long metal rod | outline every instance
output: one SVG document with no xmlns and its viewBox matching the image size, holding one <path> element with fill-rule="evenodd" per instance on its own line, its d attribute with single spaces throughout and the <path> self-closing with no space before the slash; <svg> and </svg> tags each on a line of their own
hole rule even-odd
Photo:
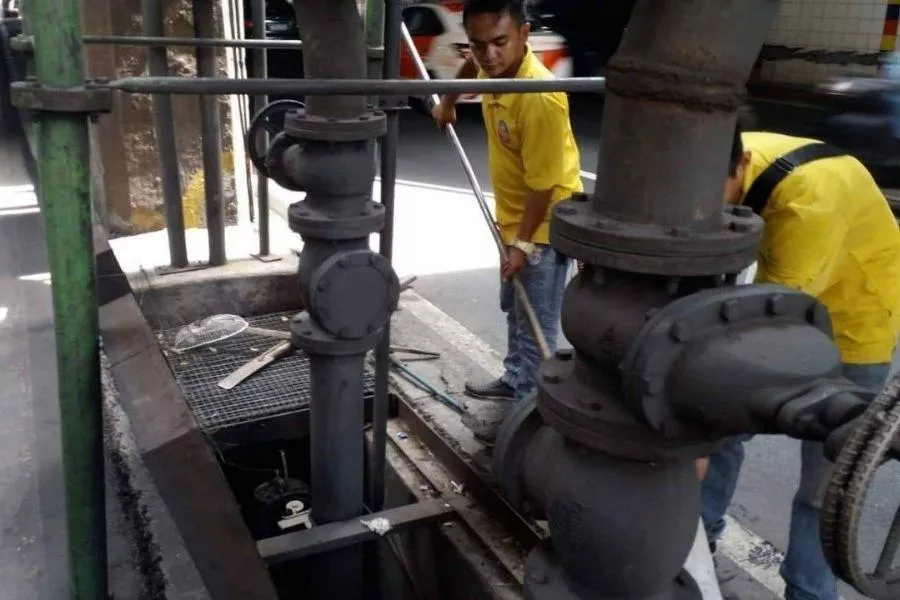
<svg viewBox="0 0 900 600">
<path fill-rule="evenodd" d="M 269 193 L 268 184 L 268 178 L 261 176 L 257 173 L 258 232 L 259 242 L 259 258 L 267 257 L 270 253 Z M 265 22 L 265 0 L 253 0 L 252 7 L 252 32 L 255 38 L 262 40 L 266 39 Z M 267 50 L 263 49 L 254 52 L 253 75 L 256 79 L 264 80 L 268 78 Z M 264 94 L 253 97 L 253 113 L 257 114 L 268 102 L 267 96 Z M 268 135 L 264 129 L 262 142 L 264 148 L 268 148 Z M 257 143 L 254 139 L 252 143 Z"/>
<path fill-rule="evenodd" d="M 37 112 L 39 126 L 37 136 L 39 187 L 44 218 L 55 322 L 63 474 L 65 487 L 71 598 L 78 600 L 94 600 L 108 597 L 102 407 L 99 362 L 99 335 L 90 189 L 89 137 L 87 114 Z M 80 4 L 69 0 L 30 0 L 25 6 L 27 20 L 34 28 L 34 70 L 42 84 L 61 89 L 84 86 L 83 57 Z"/>
<path fill-rule="evenodd" d="M 200 100 L 200 109 L 202 144 L 202 153 L 205 195 L 205 212 L 209 251 L 209 265 L 220 266 L 226 263 L 224 212 L 222 186 L 221 133 L 218 98 L 212 96 L 202 96 Z M 198 38 L 207 37 L 212 38 L 215 34 L 213 0 L 196 0 L 193 4 L 193 13 L 195 33 Z M 216 52 L 214 48 L 202 47 L 196 49 L 197 71 L 199 77 L 214 77 L 217 71 L 216 64 Z"/>
<path fill-rule="evenodd" d="M 108 87 L 129 93 L 203 94 L 218 95 L 242 94 L 255 95 L 266 93 L 284 95 L 379 95 L 422 96 L 432 93 L 442 94 L 447 93 L 473 94 L 496 93 L 535 93 L 561 91 L 571 93 L 604 91 L 605 77 L 544 79 L 465 79 L 424 81 L 399 79 L 385 80 L 350 79 L 270 79 L 265 81 L 200 76 L 193 78 L 171 77 L 164 78 L 146 77 L 128 77 L 108 82 Z"/>
<path fill-rule="evenodd" d="M 178 46 L 197 47 L 219 47 L 261 49 L 294 49 L 299 50 L 303 47 L 301 40 L 275 40 L 245 39 L 202 38 L 180 37 L 164 37 L 155 34 L 141 36 L 84 36 L 83 40 L 85 44 L 100 45 L 142 46 L 157 47 L 174 47 Z"/>
<path fill-rule="evenodd" d="M 375 382 L 373 410 L 373 435 L 372 454 L 370 458 L 370 501 L 372 510 L 382 510 L 385 496 L 387 426 L 389 407 L 388 391 L 389 387 L 391 329 L 389 321 L 384 330 L 384 335 L 375 352 Z M 399 112 L 392 111 L 387 113 L 387 131 L 381 141 L 380 166 L 381 200 L 385 213 L 385 224 L 379 236 L 379 251 L 387 260 L 392 260 L 393 246 L 395 186 L 397 170 L 397 153 L 399 142 Z M 397 0 L 368 0 L 379 3 L 384 1 L 385 9 L 383 16 L 383 40 L 385 51 L 383 74 L 385 79 L 398 77 L 399 72 L 401 29 L 401 8 Z"/>
<path fill-rule="evenodd" d="M 154 128 L 157 147 L 157 158 L 162 188 L 164 214 L 166 225 L 171 267 L 182 268 L 188 265 L 183 212 L 181 197 L 181 181 L 174 127 L 174 121 L 171 95 L 153 94 L 152 105 Z M 164 31 L 163 12 L 160 0 L 142 0 L 142 24 L 144 33 L 151 36 L 162 36 Z M 152 76 L 168 76 L 167 51 L 164 46 L 148 48 L 148 70 Z"/>
<path fill-rule="evenodd" d="M 461 163 L 474 194 L 483 217 L 491 233 L 502 261 L 506 261 L 508 257 L 507 250 L 476 175 L 456 132 L 452 125 L 447 125 L 445 131 Z M 520 304 L 526 314 L 532 333 L 544 359 L 551 357 L 550 349 L 539 320 L 529 299 L 526 290 L 518 277 L 513 277 L 511 281 Z M 416 48 L 405 23 L 401 23 L 401 29 L 405 45 L 415 64 L 419 77 L 425 81 L 431 80 L 427 70 Z M 436 93 L 429 97 L 433 105 L 440 101 Z"/>
</svg>

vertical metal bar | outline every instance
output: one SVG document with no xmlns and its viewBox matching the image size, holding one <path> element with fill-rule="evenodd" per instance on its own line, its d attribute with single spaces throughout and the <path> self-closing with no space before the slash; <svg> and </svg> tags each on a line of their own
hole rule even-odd
<svg viewBox="0 0 900 600">
<path fill-rule="evenodd" d="M 99 337 L 90 191 L 89 140 L 87 116 L 83 114 L 39 112 L 38 165 L 55 319 L 63 469 L 65 484 L 69 559 L 72 597 L 78 600 L 94 600 L 107 597 L 107 565 L 102 411 L 99 365 Z M 31 0 L 28 4 L 28 17 L 33 28 L 35 71 L 42 85 L 62 88 L 82 86 L 84 81 L 80 3 L 65 0 Z"/>
<path fill-rule="evenodd" d="M 376 350 L 376 367 L 373 409 L 373 442 L 370 460 L 370 503 L 373 511 L 382 510 L 385 494 L 387 426 L 389 404 L 388 392 L 389 382 L 391 328 L 390 320 L 384 329 L 384 335 Z M 399 112 L 390 110 L 387 114 L 387 131 L 380 144 L 381 202 L 385 210 L 385 224 L 380 234 L 379 252 L 388 260 L 392 259 L 394 221 L 395 186 L 397 167 L 397 153 L 399 138 Z M 401 8 L 398 0 L 384 0 L 385 5 L 384 20 L 384 47 L 383 78 L 395 78 L 399 73 L 401 27 Z M 370 0 L 371 4 L 381 0 Z"/>
<path fill-rule="evenodd" d="M 226 263 L 224 212 L 222 186 L 221 134 L 218 96 L 204 94 L 200 99 L 202 150 L 205 194 L 205 210 L 209 249 L 209 265 L 214 266 L 222 265 Z M 194 0 L 193 5 L 193 14 L 195 35 L 199 38 L 215 38 L 214 0 Z M 216 48 L 198 47 L 196 53 L 198 77 L 213 77 L 217 76 L 216 57 Z"/>
<path fill-rule="evenodd" d="M 171 266 L 177 268 L 187 267 L 188 263 L 182 202 L 181 198 L 182 190 L 174 128 L 174 122 L 171 96 L 163 94 L 153 94 L 152 99 L 154 129 L 157 147 L 157 157 L 162 185 L 164 215 L 166 224 Z M 148 36 L 164 36 L 163 11 L 160 0 L 141 0 L 143 33 Z M 167 47 L 148 47 L 148 68 L 151 76 L 168 76 Z"/>
<path fill-rule="evenodd" d="M 382 78 L 383 64 L 383 55 L 381 59 L 375 57 L 373 50 L 383 49 L 385 28 L 384 9 L 387 0 L 367 0 L 366 5 L 365 21 L 367 54 L 367 78 L 372 79 Z M 373 95 L 367 100 L 372 106 L 376 106 L 379 101 L 378 95 Z"/>
<path fill-rule="evenodd" d="M 257 173 L 258 230 L 259 242 L 259 258 L 267 257 L 270 253 L 270 238 L 268 178 L 262 176 Z M 253 0 L 252 7 L 252 32 L 254 39 L 264 40 L 266 36 L 266 27 L 265 0 Z M 267 49 L 254 51 L 254 78 L 267 79 Z M 266 95 L 253 96 L 253 106 L 252 111 L 254 115 L 268 103 L 268 99 Z M 262 143 L 268 146 L 268 134 L 264 133 Z"/>
</svg>

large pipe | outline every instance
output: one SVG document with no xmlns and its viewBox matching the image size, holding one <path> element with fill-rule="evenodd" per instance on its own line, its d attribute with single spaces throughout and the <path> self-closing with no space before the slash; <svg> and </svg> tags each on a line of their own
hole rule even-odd
<svg viewBox="0 0 900 600">
<path fill-rule="evenodd" d="M 307 195 L 289 208 L 289 225 L 305 240 L 298 271 L 302 302 L 308 313 L 297 318 L 292 326 L 292 340 L 310 356 L 312 372 L 311 424 L 312 462 L 312 522 L 319 524 L 355 518 L 364 514 L 363 371 L 365 354 L 382 340 L 399 292 L 399 284 L 386 259 L 368 250 L 368 236 L 384 227 L 383 208 L 370 200 L 375 171 L 374 139 L 384 133 L 384 116 L 367 110 L 365 96 L 317 96 L 307 100 L 308 110 L 287 114 L 284 133 L 273 139 L 269 157 L 284 165 L 285 176 Z M 304 48 L 304 70 L 309 76 L 327 78 L 365 78 L 366 56 L 362 20 L 355 0 L 296 0 L 295 8 Z M 312 585 L 314 596 L 339 600 L 361 600 L 364 588 L 362 548 L 355 546 L 314 558 Z M 272 147 L 280 146 L 283 156 L 274 159 Z"/>
<path fill-rule="evenodd" d="M 153 94 L 152 99 L 153 118 L 157 149 L 157 158 L 162 186 L 164 213 L 166 225 L 171 267 L 182 268 L 188 265 L 182 202 L 181 197 L 181 182 L 174 128 L 174 122 L 171 96 L 163 94 Z M 163 10 L 160 0 L 142 0 L 142 22 L 143 32 L 148 36 L 164 36 Z M 155 46 L 148 49 L 148 69 L 151 76 L 168 76 L 167 49 L 163 46 Z"/>
<path fill-rule="evenodd" d="M 68 553 L 71 597 L 77 600 L 94 600 L 107 597 L 107 564 L 102 406 L 99 363 L 99 336 L 90 190 L 89 138 L 87 114 L 38 111 L 37 138 L 39 185 L 51 277 L 56 342 L 63 473 L 65 484 Z M 66 0 L 32 0 L 25 5 L 26 18 L 34 28 L 34 71 L 43 85 L 63 89 L 76 89 L 84 85 L 83 57 L 80 4 Z"/>
<path fill-rule="evenodd" d="M 128 77 L 112 81 L 107 84 L 111 88 L 130 93 L 205 94 L 219 95 L 242 94 L 252 95 L 265 93 L 283 95 L 332 96 L 336 94 L 365 96 L 373 95 L 421 96 L 434 93 L 438 94 L 535 93 L 561 91 L 572 93 L 585 92 L 602 92 L 605 88 L 605 78 L 513 79 L 434 80 L 430 81 L 412 80 L 370 80 L 359 77 L 335 79 L 316 77 L 305 79 L 283 79 L 260 81 L 249 79 L 234 79 L 214 77 L 179 78 Z M 305 64 L 309 61 L 304 53 Z"/>
<path fill-rule="evenodd" d="M 226 261 L 225 236 L 225 224 L 222 182 L 221 131 L 218 99 L 214 96 L 206 95 L 200 98 L 200 109 L 205 200 L 205 211 L 209 253 L 209 265 L 214 266 L 224 265 Z M 213 0 L 196 0 L 193 4 L 193 14 L 195 34 L 198 38 L 214 38 L 216 32 Z M 216 49 L 208 47 L 197 47 L 196 52 L 198 78 L 215 77 L 217 72 L 216 59 Z"/>
<path fill-rule="evenodd" d="M 267 257 L 270 253 L 269 195 L 267 177 L 257 176 L 258 227 L 259 247 L 259 257 Z M 258 40 L 266 40 L 266 27 L 265 0 L 253 0 L 252 7 L 252 34 Z M 254 51 L 253 72 L 254 77 L 261 80 L 268 79 L 267 49 Z M 252 102 L 254 115 L 267 104 L 267 97 L 264 93 L 253 97 Z M 264 129 L 261 141 L 253 140 L 251 142 L 264 144 L 263 149 L 268 146 L 268 136 Z"/>
<path fill-rule="evenodd" d="M 376 373 L 373 412 L 373 443 L 370 481 L 372 510 L 382 510 L 385 494 L 387 427 L 389 403 L 388 393 L 389 383 L 391 330 L 390 323 L 384 328 L 384 336 L 376 349 Z M 387 113 L 387 131 L 381 142 L 380 167 L 381 189 L 381 202 L 384 207 L 385 217 L 384 227 L 380 233 L 379 253 L 390 261 L 393 253 L 395 183 L 397 171 L 397 153 L 399 141 L 399 112 L 392 111 Z M 384 0 L 385 7 L 383 40 L 385 49 L 383 75 L 386 80 L 399 76 L 401 25 L 401 8 L 399 0 Z M 369 0 L 376 4 L 382 0 Z"/>
</svg>

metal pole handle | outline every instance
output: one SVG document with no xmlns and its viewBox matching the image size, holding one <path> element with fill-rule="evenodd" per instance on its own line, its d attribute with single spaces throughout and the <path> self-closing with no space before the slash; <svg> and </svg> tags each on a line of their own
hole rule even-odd
<svg viewBox="0 0 900 600">
<path fill-rule="evenodd" d="M 462 164 L 464 170 L 477 201 L 480 210 L 490 230 L 502 261 L 508 260 L 508 254 L 477 177 L 453 126 L 449 124 L 444 128 L 447 135 Z M 525 289 L 518 277 L 513 277 L 512 283 L 517 297 L 525 312 L 536 342 L 544 359 L 550 358 L 551 354 L 548 344 L 535 311 L 527 296 Z M 426 81 L 431 80 L 427 70 L 416 48 L 406 25 L 402 22 L 401 27 L 404 42 L 415 64 L 419 77 Z M 435 105 L 441 101 L 437 94 L 432 94 L 429 98 L 430 102 Z"/>
</svg>

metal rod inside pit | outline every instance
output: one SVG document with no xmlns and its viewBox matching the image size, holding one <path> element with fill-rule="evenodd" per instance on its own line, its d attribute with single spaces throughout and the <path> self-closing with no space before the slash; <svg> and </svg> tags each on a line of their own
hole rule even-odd
<svg viewBox="0 0 900 600">
<path fill-rule="evenodd" d="M 221 132 L 218 99 L 212 96 L 200 97 L 200 108 L 205 199 L 205 212 L 209 251 L 209 266 L 223 266 L 226 261 L 224 212 L 222 182 Z M 195 34 L 198 38 L 215 36 L 214 5 L 213 0 L 195 0 L 193 4 L 193 14 Z M 217 72 L 216 61 L 216 49 L 207 47 L 197 47 L 196 54 L 198 76 L 202 78 L 213 78 Z"/>
<path fill-rule="evenodd" d="M 265 80 L 207 77 L 185 78 L 127 77 L 109 82 L 108 87 L 129 93 L 206 94 L 215 95 L 246 94 L 252 95 L 265 94 L 318 96 L 325 95 L 381 95 L 422 96 L 434 93 L 440 94 L 453 93 L 465 94 L 504 93 L 534 93 L 560 91 L 572 93 L 585 92 L 598 93 L 604 91 L 605 77 L 545 79 L 467 79 L 422 81 L 397 79 L 387 80 L 349 79 L 273 79 Z"/>
<path fill-rule="evenodd" d="M 157 150 L 157 159 L 162 188 L 163 204 L 171 267 L 182 268 L 188 265 L 182 201 L 181 197 L 182 193 L 171 96 L 164 94 L 152 94 L 153 119 Z M 150 36 L 162 36 L 164 32 L 163 12 L 160 0 L 142 0 L 142 24 L 144 33 Z M 148 48 L 148 70 L 152 76 L 168 76 L 167 51 L 164 46 Z"/>
<path fill-rule="evenodd" d="M 62 453 L 62 471 L 65 487 L 67 538 L 69 569 L 68 597 L 77 600 L 94 600 L 108 597 L 103 427 L 99 356 L 99 338 L 95 262 L 93 244 L 88 121 L 86 114 L 37 111 L 38 187 L 45 227 L 56 334 L 57 369 Z M 69 0 L 31 0 L 24 5 L 25 19 L 33 27 L 35 73 L 43 85 L 63 89 L 84 86 L 83 55 L 80 4 Z"/>
<path fill-rule="evenodd" d="M 372 511 L 382 510 L 385 496 L 387 425 L 389 405 L 389 385 L 391 329 L 389 320 L 384 329 L 384 336 L 376 350 L 376 367 L 373 412 L 373 450 L 370 458 L 371 466 L 370 482 Z M 380 234 L 379 252 L 388 260 L 392 259 L 394 224 L 395 185 L 397 170 L 397 153 L 399 142 L 399 112 L 390 110 L 387 114 L 387 131 L 381 142 L 380 167 L 381 191 L 381 202 L 385 210 L 385 224 Z M 385 51 L 383 74 L 385 79 L 396 78 L 399 74 L 401 31 L 402 19 L 400 2 L 396 0 L 384 0 L 384 35 L 383 40 Z M 380 2 L 383 0 L 370 0 L 370 2 Z"/>
<path fill-rule="evenodd" d="M 257 185 L 258 220 L 259 256 L 264 257 L 270 254 L 269 192 L 268 185 L 268 178 L 256 173 Z M 266 35 L 265 24 L 265 0 L 253 0 L 252 7 L 252 35 L 259 40 L 265 40 Z M 253 77 L 264 81 L 268 76 L 267 49 L 253 51 Z M 269 98 L 264 94 L 252 97 L 252 110 L 255 115 L 267 104 Z M 270 141 L 268 135 L 263 128 L 262 143 L 264 152 Z M 259 143 L 255 138 L 251 143 Z"/>
</svg>

